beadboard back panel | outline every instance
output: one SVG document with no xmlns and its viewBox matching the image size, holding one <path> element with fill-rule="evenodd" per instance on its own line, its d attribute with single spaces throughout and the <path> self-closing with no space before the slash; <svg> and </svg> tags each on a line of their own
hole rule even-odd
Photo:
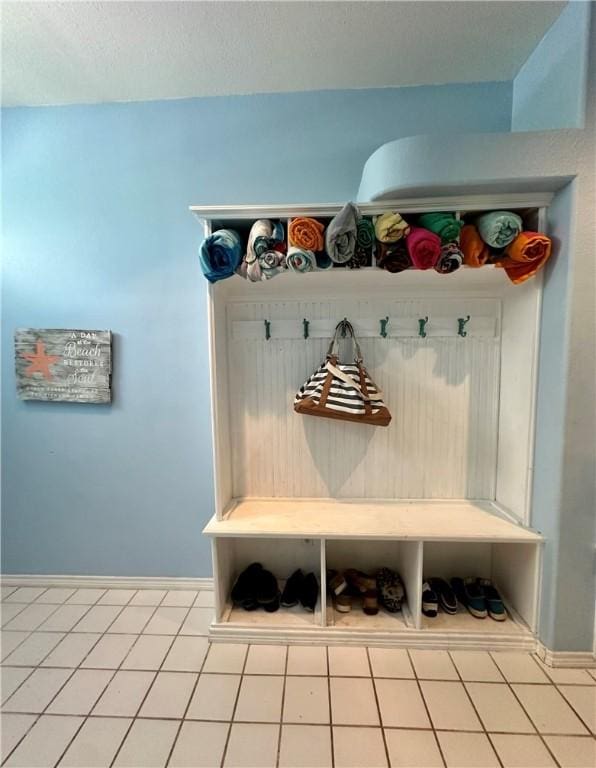
<svg viewBox="0 0 596 768">
<path fill-rule="evenodd" d="M 361 299 L 328 299 L 312 301 L 232 301 L 227 304 L 227 360 L 229 395 L 228 407 L 233 497 L 433 498 L 495 498 L 500 367 L 500 298 L 419 299 L 399 300 L 371 296 Z M 333 324 L 346 317 L 362 330 L 361 346 L 366 368 L 383 393 L 394 419 L 386 429 L 298 415 L 292 410 L 295 392 L 324 359 L 329 341 L 318 334 L 302 338 L 303 320 L 313 321 L 313 327 L 326 327 L 317 320 Z M 380 334 L 380 318 L 391 317 L 394 331 L 383 338 Z M 340 360 L 352 360 L 348 340 L 341 342 Z M 418 336 L 418 319 L 428 317 L 426 338 Z M 464 336 L 458 335 L 458 319 L 469 317 Z M 265 338 L 265 319 L 270 323 L 270 339 Z"/>
</svg>

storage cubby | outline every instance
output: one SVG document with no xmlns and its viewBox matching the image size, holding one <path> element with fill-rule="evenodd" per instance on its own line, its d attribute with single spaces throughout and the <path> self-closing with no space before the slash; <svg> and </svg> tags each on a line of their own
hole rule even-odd
<svg viewBox="0 0 596 768">
<path fill-rule="evenodd" d="M 281 627 L 307 629 L 322 625 L 322 605 L 320 594 L 314 613 L 306 610 L 300 605 L 290 608 L 280 607 L 276 612 L 268 613 L 262 608 L 252 611 L 246 611 L 241 607 L 233 605 L 230 596 L 233 585 L 242 571 L 253 562 L 259 562 L 275 576 L 282 591 L 286 581 L 293 572 L 300 567 L 305 574 L 313 571 L 321 588 L 321 542 L 317 540 L 287 539 L 280 541 L 264 538 L 254 539 L 232 538 L 221 538 L 213 541 L 214 555 L 221 578 L 218 582 L 216 593 L 216 613 L 218 622 L 231 628 L 263 626 L 272 628 Z"/>
<path fill-rule="evenodd" d="M 203 532 L 212 537 L 217 609 L 211 635 L 261 642 L 356 642 L 437 647 L 532 648 L 535 641 L 542 537 L 530 527 L 538 334 L 542 289 L 540 276 L 516 287 L 498 267 L 461 268 L 452 274 L 409 270 L 394 275 L 374 267 L 351 270 L 339 268 L 302 274 L 287 272 L 255 284 L 236 276 L 209 286 L 210 366 L 216 512 Z M 294 394 L 324 359 L 333 329 L 345 317 L 353 323 L 369 374 L 382 391 L 393 418 L 386 428 L 301 416 L 293 411 Z M 296 610 L 249 614 L 230 605 L 230 591 L 236 575 L 252 561 L 260 561 L 282 581 L 297 567 L 314 570 L 321 582 L 321 599 L 315 615 Z M 501 625 L 492 620 L 478 621 L 465 613 L 428 622 L 420 611 L 422 575 L 471 575 L 490 577 L 502 592 L 512 617 Z M 404 581 L 408 601 L 402 614 L 366 616 L 358 605 L 340 616 L 325 594 L 326 568 L 373 570 L 384 565 L 398 571 Z M 420 212 L 451 210 L 468 223 L 484 210 L 515 210 L 532 229 L 543 229 L 545 214 L 539 195 L 389 202 L 360 206 L 366 217 L 397 209 L 406 219 Z M 220 227 L 237 228 L 245 237 L 256 218 L 281 219 L 285 225 L 295 216 L 312 216 L 328 224 L 341 205 L 193 209 L 208 234 Z M 343 346 L 340 358 L 348 359 L 352 351 Z"/>
<path fill-rule="evenodd" d="M 374 575 L 379 568 L 386 567 L 399 573 L 404 584 L 406 595 L 401 611 L 394 613 L 388 612 L 379 604 L 379 613 L 373 616 L 366 615 L 362 608 L 362 600 L 357 597 L 353 598 L 352 611 L 345 613 L 335 610 L 331 596 L 327 596 L 327 626 L 343 629 L 366 630 L 374 630 L 388 632 L 400 631 L 408 627 L 415 628 L 417 623 L 420 577 L 420 555 L 421 547 L 418 542 L 412 542 L 389 540 L 364 540 L 345 539 L 325 541 L 326 563 L 327 569 L 342 571 L 352 568 Z M 410 598 L 413 602 L 410 610 Z"/>
<path fill-rule="evenodd" d="M 502 596 L 507 612 L 507 619 L 501 623 L 488 617 L 484 619 L 475 618 L 460 604 L 456 615 L 449 615 L 440 610 L 437 616 L 432 618 L 421 615 L 421 625 L 423 629 L 437 632 L 500 635 L 522 635 L 536 631 L 537 598 L 539 583 L 541 548 L 540 543 L 495 543 L 425 542 L 423 552 L 423 578 L 440 577 L 448 581 L 453 577 L 490 579 Z"/>
</svg>

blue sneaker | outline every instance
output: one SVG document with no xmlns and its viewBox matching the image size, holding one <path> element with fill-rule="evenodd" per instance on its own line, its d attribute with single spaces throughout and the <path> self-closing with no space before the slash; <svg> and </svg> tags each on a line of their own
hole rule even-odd
<svg viewBox="0 0 596 768">
<path fill-rule="evenodd" d="M 488 614 L 493 620 L 500 621 L 505 621 L 507 617 L 505 606 L 499 593 L 489 579 L 479 579 L 479 583 L 484 592 Z"/>
<path fill-rule="evenodd" d="M 464 584 L 466 606 L 471 615 L 480 619 L 485 619 L 488 614 L 485 593 L 483 588 L 478 579 L 474 578 L 466 578 Z"/>
</svg>

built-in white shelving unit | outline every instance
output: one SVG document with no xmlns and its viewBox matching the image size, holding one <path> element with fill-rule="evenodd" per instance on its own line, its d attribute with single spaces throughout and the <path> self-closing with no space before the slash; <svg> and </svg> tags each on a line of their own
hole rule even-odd
<svg viewBox="0 0 596 768">
<path fill-rule="evenodd" d="M 359 270 L 337 269 L 305 274 L 286 273 L 256 285 L 236 276 L 209 286 L 209 324 L 216 514 L 203 530 L 212 540 L 217 610 L 210 637 L 259 642 L 351 643 L 470 648 L 535 648 L 543 537 L 530 526 L 538 328 L 541 299 L 541 278 L 514 287 L 499 268 L 461 269 L 450 275 L 412 271 L 393 275 L 374 267 Z M 324 358 L 331 331 L 344 316 L 353 321 L 370 374 L 383 391 L 394 420 L 387 429 L 299 416 L 292 410 L 293 394 Z M 315 572 L 322 589 L 315 614 L 299 608 L 248 612 L 231 605 L 230 591 L 240 571 L 257 560 L 283 581 L 297 568 Z M 401 572 L 408 599 L 402 613 L 366 616 L 356 602 L 350 614 L 337 613 L 326 594 L 326 569 L 358 568 L 371 571 L 384 565 Z M 472 576 L 491 578 L 501 591 L 508 608 L 508 621 L 477 620 L 466 612 L 427 620 L 420 611 L 422 581 L 428 576 Z M 360 207 L 368 215 L 396 209 L 403 214 L 435 210 L 472 211 L 504 209 L 521 211 L 528 224 L 543 228 L 547 194 L 416 199 Z M 191 207 L 207 234 L 224 225 L 246 233 L 256 218 L 288 219 L 303 214 L 329 220 L 342 206 L 297 206 Z M 458 318 L 469 316 L 465 338 L 458 334 Z M 425 338 L 418 335 L 420 317 L 428 317 Z M 384 336 L 379 332 L 382 318 L 389 318 Z M 304 338 L 304 319 L 309 321 L 308 338 Z"/>
</svg>

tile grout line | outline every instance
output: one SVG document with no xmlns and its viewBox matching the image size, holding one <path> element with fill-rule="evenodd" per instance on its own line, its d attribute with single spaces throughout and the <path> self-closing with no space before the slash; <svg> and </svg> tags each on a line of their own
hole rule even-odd
<svg viewBox="0 0 596 768">
<path fill-rule="evenodd" d="M 511 683 L 504 673 L 502 673 L 505 680 L 505 682 L 514 698 L 518 703 L 521 709 L 531 724 L 534 728 L 536 733 L 547 750 L 548 754 L 550 754 L 554 761 L 556 766 L 560 766 L 559 762 L 547 743 L 543 735 L 534 720 L 526 709 L 522 702 L 517 695 Z M 498 666 L 498 663 L 491 652 L 488 652 L 494 663 Z M 553 685 L 552 681 L 550 684 Z"/>
<path fill-rule="evenodd" d="M 430 725 L 435 738 L 435 739 L 443 765 L 446 766 L 447 764 L 439 738 L 438 738 L 434 723 L 429 710 L 428 706 L 424 697 L 417 671 L 409 649 L 405 649 L 413 672 L 415 681 Z"/>
<path fill-rule="evenodd" d="M 493 751 L 497 758 L 499 765 L 503 768 L 503 763 L 497 750 L 496 750 L 490 737 L 484 722 L 474 702 L 470 693 L 467 688 L 458 668 L 453 659 L 450 652 L 447 650 L 447 657 L 454 668 L 461 686 L 473 710 L 485 736 Z"/>
<path fill-rule="evenodd" d="M 282 690 L 279 730 L 277 743 L 276 768 L 279 768 L 280 757 L 281 753 L 281 748 L 283 725 L 284 719 L 283 719 L 285 703 L 288 660 L 288 646 L 285 646 L 285 654 L 283 674 Z M 250 649 L 253 645 L 249 645 L 247 651 L 247 660 L 250 653 Z"/>
<path fill-rule="evenodd" d="M 84 717 L 83 721 L 75 733 L 66 746 L 55 765 L 57 767 L 68 751 L 86 723 L 89 719 L 93 710 L 117 674 L 124 659 L 123 659 L 115 670 L 100 694 Z M 81 666 L 105 636 L 109 634 L 108 630 L 119 617 L 130 602 L 138 592 L 138 590 L 133 593 L 127 604 L 122 605 L 122 610 L 115 616 L 113 620 L 104 631 L 80 662 L 75 671 L 79 671 L 82 667 Z M 104 593 L 92 607 L 96 606 L 102 598 L 107 592 L 107 589 Z M 156 606 L 148 622 L 158 608 Z M 81 618 L 81 621 L 88 613 L 87 611 Z M 71 630 L 68 634 L 77 634 Z M 136 640 L 131 647 L 131 648 L 136 644 Z M 84 669 L 96 669 L 94 668 L 82 668 Z M 125 658 L 129 655 L 126 653 Z"/>
<path fill-rule="evenodd" d="M 197 688 L 211 645 L 207 639 L 208 646 L 200 665 L 200 667 L 194 684 L 187 702 L 181 719 L 166 760 L 164 764 L 165 768 L 169 765 L 170 761 L 178 740 L 183 724 L 187 719 L 186 717 Z M 179 632 L 174 638 L 164 658 L 164 662 L 166 660 L 177 638 L 180 637 Z M 184 621 L 180 625 L 180 630 L 182 627 L 184 622 L 188 616 L 192 607 L 195 607 L 193 601 L 186 616 Z"/>
<path fill-rule="evenodd" d="M 385 734 L 383 718 L 382 715 L 374 675 L 373 677 L 372 666 L 370 659 L 369 650 L 367 646 L 364 647 L 366 655 L 369 670 L 369 674 L 373 690 L 373 693 L 375 700 L 383 744 L 387 766 L 391 765 L 390 757 Z"/>
<path fill-rule="evenodd" d="M 227 736 L 220 764 L 220 768 L 224 768 L 224 765 L 231 735 L 232 727 L 234 723 L 234 718 L 241 690 L 244 673 L 248 658 L 248 653 L 250 645 L 247 644 L 245 655 L 240 676 L 238 688 L 236 694 L 233 708 L 230 717 L 230 726 L 228 730 Z M 208 655 L 213 644 L 210 644 L 210 648 L 207 655 Z"/>
<path fill-rule="evenodd" d="M 89 718 L 91 712 L 105 692 L 117 673 L 117 669 L 111 670 L 107 669 L 112 673 L 100 693 L 89 708 L 88 712 L 82 715 L 82 721 L 58 758 L 54 765 L 58 766 L 60 762 L 82 729 Z M 74 670 L 71 676 L 68 678 L 67 683 L 73 678 L 78 671 L 81 671 L 81 665 L 97 646 L 101 641 L 114 621 L 118 618 L 128 603 L 125 603 L 121 608 L 112 621 L 96 641 L 92 647 Z M 90 612 L 91 608 L 99 605 L 99 601 L 104 597 L 108 590 L 106 590 L 98 599 L 83 615 L 79 620 L 67 634 L 78 634 L 73 631 L 75 626 Z M 44 713 L 64 687 L 63 687 L 46 707 Z M 134 591 L 128 602 L 132 599 L 137 592 Z"/>
<path fill-rule="evenodd" d="M 163 670 L 163 665 L 185 621 L 195 601 L 189 606 L 184 618 L 181 621 L 169 647 L 160 664 L 157 671 L 154 672 L 153 678 L 141 700 L 135 714 L 132 715 L 130 724 L 123 737 L 120 744 L 113 757 L 108 768 L 113 768 L 113 767 L 134 725 L 139 718 L 139 714 L 159 674 Z M 144 629 L 147 627 L 148 623 L 155 614 L 159 607 L 167 607 L 162 605 L 163 600 L 165 596 L 156 608 L 148 622 L 144 625 Z"/>
<path fill-rule="evenodd" d="M 38 664 L 34 666 L 31 672 L 21 683 L 17 688 L 6 701 L 7 704 L 11 699 L 28 679 L 34 674 L 34 672 L 42 668 L 46 668 L 41 666 L 45 660 L 65 638 L 67 635 L 71 634 L 72 627 L 68 632 L 62 633 L 57 632 L 57 634 L 63 634 L 62 638 L 42 659 Z M 35 713 L 35 719 L 27 730 L 14 746 L 12 750 L 7 754 L 2 764 L 3 766 L 14 752 L 15 752 L 37 723 L 43 715 L 45 710 L 39 713 Z M 56 694 L 57 695 L 64 687 L 70 680 L 79 667 L 78 666 L 73 669 L 71 674 L 67 677 L 63 685 Z M 88 613 L 95 604 L 90 604 L 88 608 L 75 624 L 74 626 Z M 59 608 L 66 605 L 66 601 L 64 603 L 58 604 L 56 610 L 46 618 L 46 620 L 55 614 Z M 48 591 L 48 587 L 37 596 L 37 599 L 46 592 Z M 78 590 L 74 590 L 73 593 L 65 600 L 68 600 Z M 46 710 L 48 705 L 54 700 L 55 695 L 46 706 Z M 97 642 L 91 647 L 94 648 L 97 643 L 102 638 L 98 638 Z M 23 642 L 33 634 L 33 630 L 29 636 L 22 641 Z M 13 650 L 14 653 L 17 649 L 22 643 Z M 3 711 L 4 704 L 3 702 L 1 708 Z M 77 728 L 77 735 L 79 730 L 81 730 Z M 3 667 L 5 662 L 2 662 Z M 47 668 L 52 669 L 52 666 Z M 12 651 L 10 655 L 8 656 L 12 655 Z M 80 725 L 82 726 L 84 722 Z M 102 594 L 100 597 L 104 595 Z"/>
<path fill-rule="evenodd" d="M 327 681 L 328 695 L 329 717 L 330 738 L 331 744 L 331 760 L 332 768 L 335 766 L 335 755 L 334 732 L 331 697 L 331 680 L 329 658 L 329 646 L 325 646 L 325 656 L 327 667 Z"/>
</svg>

